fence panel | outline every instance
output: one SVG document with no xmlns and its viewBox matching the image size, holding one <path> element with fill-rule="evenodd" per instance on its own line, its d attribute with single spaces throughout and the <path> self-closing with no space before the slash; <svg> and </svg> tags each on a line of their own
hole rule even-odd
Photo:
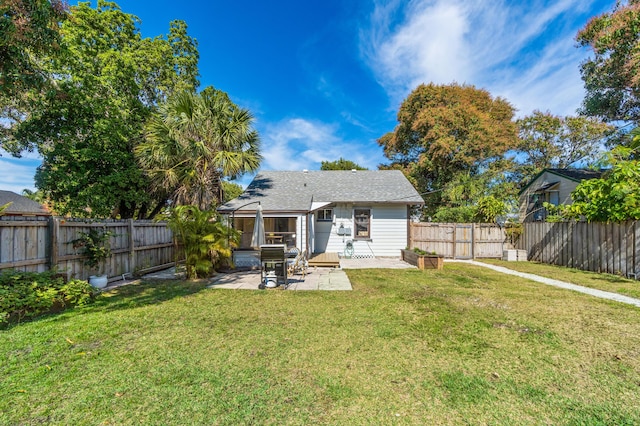
<svg viewBox="0 0 640 426">
<path fill-rule="evenodd" d="M 624 223 L 588 223 L 584 222 L 572 223 L 549 223 L 537 222 L 525 223 L 523 234 L 517 243 L 517 248 L 527 250 L 529 260 L 558 265 L 596 272 L 615 274 L 631 277 L 640 275 L 638 258 L 640 254 L 640 230 L 635 220 Z"/>
<path fill-rule="evenodd" d="M 79 237 L 81 232 L 88 232 L 93 228 L 101 228 L 112 233 L 110 240 L 112 255 L 105 263 L 104 271 L 110 277 L 117 277 L 126 274 L 141 272 L 170 266 L 176 259 L 176 253 L 180 253 L 174 244 L 172 232 L 164 222 L 126 220 L 97 222 L 76 219 L 58 218 L 50 218 L 46 221 L 19 220 L 2 218 L 0 222 L 0 270 L 7 269 L 42 272 L 54 267 L 67 273 L 68 278 L 86 279 L 94 272 L 86 266 L 80 249 L 74 247 L 73 242 Z"/>
<path fill-rule="evenodd" d="M 32 272 L 44 272 L 47 268 L 47 255 L 46 244 L 41 244 L 41 242 L 47 243 L 49 230 L 48 222 L 44 221 L 35 221 L 2 220 L 0 223 L 0 269 L 5 268 L 12 268 Z"/>
<path fill-rule="evenodd" d="M 434 223 L 412 223 L 410 229 L 410 248 L 418 248 L 430 252 L 434 251 L 447 257 L 453 257 L 454 240 L 454 235 L 455 229 L 454 224 Z"/>
<path fill-rule="evenodd" d="M 155 222 L 140 223 L 136 228 L 133 235 L 135 258 L 135 266 L 136 270 L 143 270 L 151 268 L 157 265 L 169 264 L 175 260 L 175 248 L 172 234 L 166 225 Z"/>
<path fill-rule="evenodd" d="M 493 224 L 474 224 L 474 240 L 473 257 L 478 258 L 501 258 L 505 249 L 513 248 L 506 241 L 505 229 Z"/>
<path fill-rule="evenodd" d="M 474 237 L 474 228 L 473 224 L 468 224 L 452 224 L 455 232 L 454 231 L 453 257 L 459 259 L 473 259 Z"/>
<path fill-rule="evenodd" d="M 512 248 L 510 244 L 506 244 L 506 234 L 504 229 L 495 224 L 446 223 L 419 222 L 410 224 L 410 247 L 440 254 L 447 258 L 467 259 L 476 258 L 501 258 L 505 248 Z"/>
</svg>

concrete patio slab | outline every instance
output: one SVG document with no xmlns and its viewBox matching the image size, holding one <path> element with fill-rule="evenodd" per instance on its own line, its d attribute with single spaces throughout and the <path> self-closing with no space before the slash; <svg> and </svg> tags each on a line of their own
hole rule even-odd
<svg viewBox="0 0 640 426">
<path fill-rule="evenodd" d="M 289 278 L 288 290 L 310 290 L 337 291 L 352 290 L 352 286 L 344 270 L 349 269 L 381 268 L 394 269 L 400 269 L 417 268 L 397 258 L 370 258 L 348 259 L 342 258 L 340 262 L 340 268 L 309 267 L 307 275 L 295 275 Z M 255 270 L 229 273 L 219 273 L 211 279 L 209 288 L 222 289 L 257 290 L 261 280 L 260 271 Z M 145 275 L 143 280 L 184 279 L 184 272 L 176 272 L 174 267 L 169 269 Z M 276 290 L 283 290 L 284 286 L 278 286 Z"/>
<path fill-rule="evenodd" d="M 310 268 L 306 276 L 298 275 L 289 278 L 289 284 L 286 290 L 352 290 L 351 283 L 343 270 L 334 268 Z M 209 288 L 220 289 L 258 290 L 261 279 L 260 271 L 244 271 L 224 274 L 220 274 L 212 279 Z M 272 290 L 284 290 L 284 286 L 280 286 Z"/>
<path fill-rule="evenodd" d="M 396 269 L 417 269 L 417 267 L 401 260 L 402 259 L 396 258 L 377 257 L 379 258 L 356 258 L 348 259 L 344 258 L 340 259 L 340 266 L 344 269 L 369 269 L 373 268 Z"/>
</svg>

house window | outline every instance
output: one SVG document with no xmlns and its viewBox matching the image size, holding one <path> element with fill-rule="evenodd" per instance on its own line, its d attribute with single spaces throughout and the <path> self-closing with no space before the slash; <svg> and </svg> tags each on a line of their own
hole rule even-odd
<svg viewBox="0 0 640 426">
<path fill-rule="evenodd" d="M 549 191 L 548 194 L 548 202 L 551 204 L 556 205 L 556 206 L 560 204 L 559 199 L 559 191 Z"/>
<path fill-rule="evenodd" d="M 290 227 L 291 218 L 274 218 L 274 226 L 273 228 L 275 232 L 287 232 L 291 229 L 295 229 L 295 225 L 292 227 Z M 292 220 L 295 221 L 295 219 Z"/>
<path fill-rule="evenodd" d="M 354 217 L 355 231 L 354 238 L 359 239 L 369 239 L 371 234 L 370 235 L 371 227 L 371 213 L 370 209 L 354 209 Z"/>
<path fill-rule="evenodd" d="M 333 219 L 333 209 L 322 209 L 317 212 L 317 220 L 320 221 L 327 222 L 331 222 Z"/>
</svg>

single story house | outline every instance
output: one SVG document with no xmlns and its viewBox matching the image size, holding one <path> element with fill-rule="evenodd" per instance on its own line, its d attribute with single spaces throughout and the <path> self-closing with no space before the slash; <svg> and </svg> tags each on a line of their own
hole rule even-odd
<svg viewBox="0 0 640 426">
<path fill-rule="evenodd" d="M 306 171 L 266 171 L 258 173 L 241 196 L 218 207 L 218 212 L 230 216 L 233 226 L 242 232 L 240 248 L 236 252 L 235 261 L 237 266 L 243 266 L 242 251 L 249 251 L 257 207 L 261 206 L 264 219 L 267 243 L 281 244 L 307 251 L 310 255 L 316 253 L 335 253 L 355 257 L 398 257 L 401 250 L 408 246 L 410 213 L 411 206 L 423 205 L 424 201 L 401 171 L 394 170 Z"/>
<path fill-rule="evenodd" d="M 547 168 L 538 173 L 519 193 L 519 216 L 520 222 L 543 221 L 547 218 L 547 212 L 543 205 L 544 201 L 554 205 L 569 204 L 573 202 L 571 194 L 581 181 L 591 179 L 602 177 L 602 171 L 597 171 L 586 169 L 571 169 Z"/>
<path fill-rule="evenodd" d="M 28 217 L 33 218 L 46 217 L 51 216 L 51 213 L 42 205 L 28 198 L 10 191 L 0 190 L 0 207 L 9 204 L 8 208 L 4 211 L 2 217 L 6 218 L 23 218 Z"/>
</svg>

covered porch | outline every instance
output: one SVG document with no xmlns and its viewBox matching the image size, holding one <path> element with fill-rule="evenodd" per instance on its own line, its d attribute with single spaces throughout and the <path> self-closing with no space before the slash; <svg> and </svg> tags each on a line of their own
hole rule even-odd
<svg viewBox="0 0 640 426">
<path fill-rule="evenodd" d="M 299 217 L 272 217 L 264 216 L 265 240 L 266 244 L 284 244 L 287 249 L 295 247 L 301 248 L 300 241 L 302 233 L 303 227 L 298 224 Z M 233 228 L 241 232 L 240 244 L 238 248 L 241 250 L 246 250 L 251 249 L 251 241 L 255 223 L 255 217 L 235 217 L 233 220 Z"/>
</svg>

